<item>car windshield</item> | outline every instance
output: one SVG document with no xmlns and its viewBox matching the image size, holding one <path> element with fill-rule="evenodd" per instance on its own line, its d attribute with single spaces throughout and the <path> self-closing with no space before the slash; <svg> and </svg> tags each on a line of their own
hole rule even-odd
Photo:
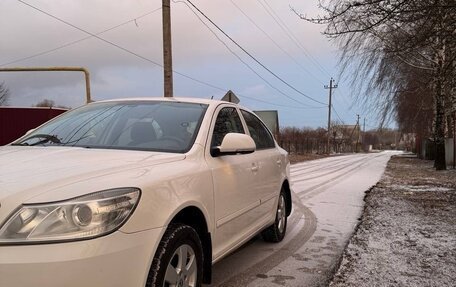
<svg viewBox="0 0 456 287">
<path fill-rule="evenodd" d="M 71 146 L 93 148 L 106 148 L 140 150 L 183 153 L 188 151 L 194 142 L 207 107 L 203 104 L 161 101 L 132 101 L 130 102 L 116 102 L 94 103 L 68 112 L 37 129 L 12 144 L 30 146 L 34 145 L 47 146 Z"/>
</svg>

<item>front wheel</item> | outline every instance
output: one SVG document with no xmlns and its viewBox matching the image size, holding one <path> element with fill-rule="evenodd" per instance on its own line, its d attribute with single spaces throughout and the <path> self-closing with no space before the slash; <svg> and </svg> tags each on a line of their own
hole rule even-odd
<svg viewBox="0 0 456 287">
<path fill-rule="evenodd" d="M 287 216 L 286 212 L 287 208 L 286 203 L 286 196 L 284 190 L 282 189 L 279 196 L 277 209 L 276 214 L 275 222 L 261 233 L 264 240 L 268 242 L 278 242 L 282 241 L 284 237 L 286 232 L 287 222 Z"/>
<path fill-rule="evenodd" d="M 197 233 L 192 227 L 180 224 L 174 224 L 169 226 L 159 245 L 152 263 L 147 282 L 145 287 L 196 287 L 201 286 L 202 280 L 203 254 L 201 242 Z"/>
</svg>

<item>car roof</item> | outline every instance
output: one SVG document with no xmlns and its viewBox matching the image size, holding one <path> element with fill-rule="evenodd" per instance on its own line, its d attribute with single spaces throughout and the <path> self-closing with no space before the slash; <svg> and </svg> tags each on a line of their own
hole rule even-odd
<svg viewBox="0 0 456 287">
<path fill-rule="evenodd" d="M 214 105 L 225 104 L 229 103 L 229 102 L 217 100 L 200 98 L 178 97 L 139 97 L 135 98 L 130 98 L 112 99 L 108 100 L 96 101 L 97 103 L 104 102 L 120 102 L 143 101 L 160 101 L 175 102 L 194 103 L 201 104 Z M 237 105 L 238 104 L 232 103 L 229 104 Z"/>
</svg>

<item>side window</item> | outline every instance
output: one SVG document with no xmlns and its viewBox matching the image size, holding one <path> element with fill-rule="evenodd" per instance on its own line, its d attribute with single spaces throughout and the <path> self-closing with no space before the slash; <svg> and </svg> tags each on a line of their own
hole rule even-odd
<svg viewBox="0 0 456 287">
<path fill-rule="evenodd" d="M 215 123 L 212 139 L 211 146 L 213 147 L 221 145 L 222 141 L 224 137 L 227 133 L 245 133 L 238 113 L 236 109 L 232 107 L 227 107 L 220 110 Z"/>
<path fill-rule="evenodd" d="M 271 148 L 275 147 L 275 145 L 272 135 L 262 122 L 255 116 L 247 111 L 241 110 L 243 116 L 249 130 L 250 135 L 253 139 L 256 145 L 256 149 L 264 149 Z"/>
</svg>

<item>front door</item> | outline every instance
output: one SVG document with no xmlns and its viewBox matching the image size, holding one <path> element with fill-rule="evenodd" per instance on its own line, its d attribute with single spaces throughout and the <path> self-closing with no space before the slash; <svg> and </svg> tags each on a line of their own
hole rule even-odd
<svg viewBox="0 0 456 287">
<path fill-rule="evenodd" d="M 213 258 L 216 259 L 228 252 L 251 233 L 253 229 L 260 217 L 259 209 L 260 203 L 260 196 L 255 188 L 257 184 L 258 167 L 255 158 L 255 154 L 243 154 L 219 156 L 215 157 L 211 155 L 208 148 L 206 158 L 212 172 L 214 190 L 215 206 L 215 231 L 213 245 Z M 210 147 L 219 146 L 227 133 L 245 133 L 244 128 L 237 109 L 232 106 L 222 106 L 219 109 L 212 127 L 212 135 L 210 141 Z"/>
</svg>

